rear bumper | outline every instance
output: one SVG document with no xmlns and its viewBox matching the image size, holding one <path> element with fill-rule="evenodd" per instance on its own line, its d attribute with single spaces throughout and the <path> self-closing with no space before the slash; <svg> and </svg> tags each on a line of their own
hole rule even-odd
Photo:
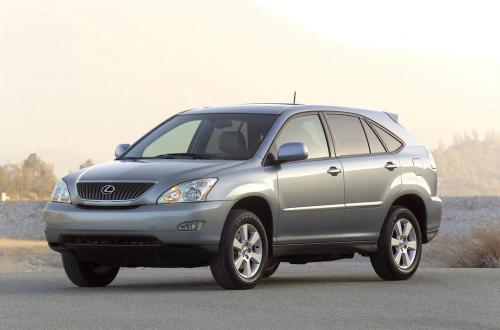
<svg viewBox="0 0 500 330">
<path fill-rule="evenodd" d="M 432 196 L 434 197 L 427 198 L 425 202 L 426 206 L 427 216 L 427 228 L 426 239 L 425 243 L 429 242 L 436 236 L 438 232 L 440 227 L 443 210 L 443 203 L 440 197 L 436 196 Z"/>
<path fill-rule="evenodd" d="M 70 204 L 56 203 L 52 202 L 47 204 L 44 211 L 45 235 L 49 245 L 55 249 L 68 249 L 71 244 L 64 242 L 64 237 L 84 235 L 107 236 L 147 236 L 157 238 L 163 247 L 170 247 L 178 245 L 191 246 L 199 246 L 208 251 L 217 251 L 221 233 L 226 218 L 232 206 L 231 201 L 210 201 L 212 202 L 189 203 L 183 203 L 167 205 L 143 205 L 132 208 L 91 208 Z M 177 231 L 177 225 L 187 221 L 204 221 L 204 227 L 199 231 Z M 129 249 L 142 248 L 127 246 L 125 250 Z M 159 245 L 153 248 L 158 249 Z"/>
</svg>

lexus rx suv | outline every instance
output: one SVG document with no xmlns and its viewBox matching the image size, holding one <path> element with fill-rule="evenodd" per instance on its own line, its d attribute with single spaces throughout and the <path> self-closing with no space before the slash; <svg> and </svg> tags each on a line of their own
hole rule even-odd
<svg viewBox="0 0 500 330">
<path fill-rule="evenodd" d="M 189 110 L 169 118 L 131 145 L 123 144 L 117 146 L 114 160 L 69 174 L 57 183 L 43 216 L 46 238 L 50 247 L 61 253 L 64 269 L 70 280 L 78 286 L 106 286 L 113 281 L 121 267 L 196 267 L 209 266 L 216 281 L 225 289 L 248 289 L 254 287 L 260 279 L 271 276 L 282 261 L 295 264 L 351 258 L 356 254 L 369 257 L 375 271 L 383 280 L 403 280 L 412 277 L 419 264 L 423 244 L 432 240 L 439 230 L 443 203 L 437 195 L 437 171 L 431 153 L 399 124 L 397 114 L 332 106 L 284 104 L 252 104 L 223 107 L 208 107 Z"/>
</svg>

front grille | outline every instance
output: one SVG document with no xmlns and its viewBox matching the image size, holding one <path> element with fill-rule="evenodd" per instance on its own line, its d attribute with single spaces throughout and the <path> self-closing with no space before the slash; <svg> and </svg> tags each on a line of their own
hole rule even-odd
<svg viewBox="0 0 500 330">
<path fill-rule="evenodd" d="M 127 246 L 155 246 L 162 245 L 161 241 L 154 237 L 150 236 L 119 236 L 97 235 L 73 235 L 69 236 L 64 236 L 62 240 L 66 244 L 89 245 L 104 245 Z"/>
<path fill-rule="evenodd" d="M 78 182 L 77 187 L 78 193 L 81 199 L 88 200 L 118 201 L 133 200 L 140 197 L 156 183 L 150 182 Z"/>
</svg>

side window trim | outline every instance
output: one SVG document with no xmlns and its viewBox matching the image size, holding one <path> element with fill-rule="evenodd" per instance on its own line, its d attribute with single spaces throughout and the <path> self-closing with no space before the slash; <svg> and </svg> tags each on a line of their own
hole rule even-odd
<svg viewBox="0 0 500 330">
<path fill-rule="evenodd" d="M 384 154 L 389 153 L 387 146 L 386 147 L 385 143 L 379 135 L 373 128 L 370 124 L 368 119 L 363 117 L 358 118 L 361 120 L 363 129 L 364 129 L 366 138 L 367 138 L 370 151 L 370 154 L 376 154 L 374 155 L 380 154 Z M 379 152 L 375 153 L 371 151 L 372 147 L 369 141 L 368 136 L 368 135 L 365 129 L 365 125 L 363 125 L 363 123 L 367 125 L 370 130 L 374 133 L 376 137 L 382 145 L 385 151 L 386 152 Z"/>
<path fill-rule="evenodd" d="M 333 139 L 331 135 L 330 129 L 328 125 L 328 121 L 327 120 L 322 112 L 318 112 L 317 114 L 320 120 L 323 130 L 323 134 L 324 132 L 326 143 L 327 141 L 328 153 L 329 154 L 328 158 L 334 158 L 335 156 L 335 148 L 333 144 Z"/>
<path fill-rule="evenodd" d="M 365 139 L 367 143 L 369 151 L 369 154 L 373 154 L 371 148 L 372 150 L 372 147 L 370 143 L 368 138 L 367 133 L 363 124 L 363 119 L 359 117 L 358 118 L 358 119 L 362 128 L 364 133 Z"/>
<path fill-rule="evenodd" d="M 371 120 L 367 118 L 366 120 L 367 124 L 371 127 L 373 131 L 379 139 L 383 145 L 386 150 L 387 155 L 388 154 L 393 154 L 397 153 L 405 147 L 405 142 L 389 130 Z M 378 133 L 373 127 L 373 126 L 377 126 L 377 127 L 385 132 L 401 143 L 401 146 L 397 149 L 391 152 L 387 146 L 385 142 Z"/>
<path fill-rule="evenodd" d="M 330 158 L 337 158 L 337 155 L 336 150 L 337 150 L 334 139 L 333 138 L 332 130 L 328 120 L 327 116 L 329 112 L 325 111 L 320 111 L 319 114 L 320 118 L 321 118 L 325 133 L 327 136 L 327 141 L 329 146 L 330 152 Z"/>
</svg>

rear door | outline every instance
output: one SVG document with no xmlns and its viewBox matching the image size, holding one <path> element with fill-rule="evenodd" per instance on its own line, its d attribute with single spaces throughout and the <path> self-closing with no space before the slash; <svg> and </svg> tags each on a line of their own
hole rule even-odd
<svg viewBox="0 0 500 330">
<path fill-rule="evenodd" d="M 373 240 L 377 238 L 382 224 L 385 218 L 386 209 L 384 203 L 401 188 L 401 179 L 399 173 L 399 158 L 394 154 L 389 152 L 379 137 L 364 118 L 354 115 L 334 113 L 327 113 L 327 118 L 334 142 L 336 154 L 342 165 L 344 172 L 346 208 L 343 227 L 345 231 L 343 238 L 350 240 Z"/>
<path fill-rule="evenodd" d="M 279 203 L 280 203 L 278 230 L 278 240 L 280 244 L 295 243 L 326 242 L 336 240 L 338 234 L 343 232 L 340 227 L 342 226 L 344 214 L 344 183 L 342 169 L 339 159 L 331 158 L 323 123 L 318 114 L 312 113 L 291 118 L 284 125 L 277 137 L 272 148 L 276 151 L 283 144 L 293 142 L 300 142 L 305 144 L 310 156 L 305 160 L 281 164 L 277 169 Z"/>
</svg>

